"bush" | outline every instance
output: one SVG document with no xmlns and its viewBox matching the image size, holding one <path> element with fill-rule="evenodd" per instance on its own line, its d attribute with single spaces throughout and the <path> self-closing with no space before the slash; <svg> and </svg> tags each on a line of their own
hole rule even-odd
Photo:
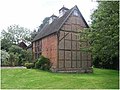
<svg viewBox="0 0 120 90">
<path fill-rule="evenodd" d="M 9 49 L 9 55 L 11 53 L 16 54 L 18 59 L 17 58 L 16 66 L 21 66 L 25 64 L 25 62 L 32 62 L 32 52 L 31 51 L 27 51 L 18 46 L 14 45 L 12 45 Z M 11 61 L 14 63 L 15 63 L 13 60 Z M 14 56 L 14 55 L 13 54 L 13 56 Z"/>
<path fill-rule="evenodd" d="M 44 56 L 41 55 L 40 58 L 38 58 L 35 64 L 35 68 L 43 70 L 49 70 L 51 66 L 50 64 L 50 60 L 49 59 L 44 57 Z"/>
<path fill-rule="evenodd" d="M 2 66 L 7 65 L 5 66 L 10 65 L 9 59 L 10 57 L 9 53 L 3 50 L 0 50 L 1 52 L 1 64 Z"/>
<path fill-rule="evenodd" d="M 15 53 L 9 52 L 10 58 L 9 57 L 10 65 L 13 66 L 18 66 L 19 56 L 19 54 L 17 53 L 13 54 Z"/>
<path fill-rule="evenodd" d="M 34 68 L 34 63 L 25 63 L 25 65 L 24 65 L 27 69 Z"/>
</svg>

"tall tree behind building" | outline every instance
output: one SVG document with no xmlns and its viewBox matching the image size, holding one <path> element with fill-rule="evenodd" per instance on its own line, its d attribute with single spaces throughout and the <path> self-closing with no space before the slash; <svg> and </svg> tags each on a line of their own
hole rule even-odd
<svg viewBox="0 0 120 90">
<path fill-rule="evenodd" d="M 44 26 L 49 24 L 49 17 L 45 17 L 44 20 L 43 20 L 41 25 L 39 26 L 38 31 L 40 31 Z"/>
<path fill-rule="evenodd" d="M 97 8 L 91 16 L 92 22 L 92 23 L 90 28 L 84 31 L 85 34 L 86 32 L 87 38 L 89 38 L 91 46 L 91 49 L 93 57 L 93 63 L 95 67 L 105 68 L 118 69 L 119 63 L 119 58 L 118 54 L 119 54 L 118 48 L 119 42 L 119 2 L 117 1 L 105 1 L 101 2 L 98 2 L 98 5 L 99 3 L 98 10 Z"/>
</svg>

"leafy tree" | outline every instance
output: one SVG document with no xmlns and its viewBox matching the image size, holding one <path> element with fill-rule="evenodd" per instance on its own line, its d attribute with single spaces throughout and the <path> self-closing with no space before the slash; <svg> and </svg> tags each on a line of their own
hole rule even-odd
<svg viewBox="0 0 120 90">
<path fill-rule="evenodd" d="M 32 52 L 30 51 L 22 50 L 20 54 L 19 53 L 19 57 L 21 61 L 21 62 L 23 66 L 25 62 L 32 62 Z"/>
<path fill-rule="evenodd" d="M 18 61 L 19 63 L 19 55 L 20 54 L 16 53 L 9 52 L 10 56 L 9 58 L 10 66 L 18 66 L 19 65 Z"/>
<path fill-rule="evenodd" d="M 31 62 L 32 62 L 32 51 L 28 50 L 29 51 L 25 51 L 27 52 L 26 55 L 26 61 Z"/>
<path fill-rule="evenodd" d="M 11 56 L 12 59 L 13 57 L 13 61 L 10 62 L 15 62 L 15 65 L 20 65 L 18 66 L 23 65 L 24 65 L 25 62 L 32 62 L 32 52 L 31 51 L 27 51 L 18 46 L 14 45 L 13 45 L 9 48 L 9 52 Z M 17 59 L 15 58 L 18 57 Z M 10 60 L 12 60 L 11 58 Z"/>
<path fill-rule="evenodd" d="M 85 35 L 86 33 L 87 38 L 89 38 L 91 46 L 91 48 L 90 48 L 92 52 L 93 56 L 93 63 L 95 67 L 107 68 L 118 69 L 119 62 L 118 53 L 119 36 L 119 2 L 117 1 L 109 2 L 111 1 L 106 1 L 104 2 L 99 2 L 99 4 L 98 9 L 95 10 L 91 17 L 92 21 L 91 27 L 89 29 L 85 30 L 84 31 Z"/>
<path fill-rule="evenodd" d="M 2 30 L 1 34 L 2 38 L 2 39 L 7 40 L 12 43 L 17 44 L 20 42 L 22 41 L 20 40 L 26 41 L 24 42 L 29 42 L 29 41 L 25 39 L 30 37 L 30 33 L 31 33 L 29 29 L 22 27 L 21 27 L 18 25 L 12 25 L 8 27 L 7 30 Z"/>
<path fill-rule="evenodd" d="M 31 40 L 33 40 L 37 34 L 36 30 L 32 31 L 34 32 L 31 32 L 30 36 L 31 35 L 30 41 Z"/>
<path fill-rule="evenodd" d="M 15 54 L 16 53 L 20 54 L 21 53 L 23 49 L 21 47 L 14 45 L 13 45 L 9 48 L 9 52 L 11 52 Z"/>
<path fill-rule="evenodd" d="M 1 48 L 2 50 L 6 50 L 8 53 L 8 49 L 12 46 L 13 43 L 7 39 L 3 38 L 1 41 Z"/>
<path fill-rule="evenodd" d="M 22 63 L 22 55 L 20 54 L 24 54 L 22 52 L 23 49 L 21 47 L 14 45 L 13 45 L 9 48 L 9 52 L 10 56 L 11 65 L 21 65 Z M 17 58 L 17 59 L 16 60 L 16 58 Z M 15 64 L 13 64 L 13 63 L 14 63 Z"/>
<path fill-rule="evenodd" d="M 42 31 L 41 30 L 44 26 L 49 24 L 49 21 L 50 17 L 45 17 L 47 18 L 43 18 L 45 19 L 43 20 L 41 25 L 39 26 L 38 31 Z"/>
</svg>

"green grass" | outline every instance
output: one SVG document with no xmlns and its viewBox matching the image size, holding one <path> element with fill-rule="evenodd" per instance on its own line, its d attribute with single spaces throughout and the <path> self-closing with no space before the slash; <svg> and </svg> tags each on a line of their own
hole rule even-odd
<svg viewBox="0 0 120 90">
<path fill-rule="evenodd" d="M 88 74 L 84 74 L 74 73 L 70 74 L 60 73 L 54 73 L 48 72 L 32 69 L 2 69 L 1 72 L 1 85 L 2 89 L 42 89 L 40 88 L 45 89 L 95 89 L 116 89 L 120 86 L 118 84 L 119 82 L 118 71 L 113 70 L 101 69 L 94 68 L 94 73 Z"/>
</svg>

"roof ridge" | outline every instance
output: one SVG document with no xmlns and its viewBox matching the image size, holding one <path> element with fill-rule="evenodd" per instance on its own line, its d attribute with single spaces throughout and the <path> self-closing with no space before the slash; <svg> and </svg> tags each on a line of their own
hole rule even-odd
<svg viewBox="0 0 120 90">
<path fill-rule="evenodd" d="M 78 8 L 76 4 L 75 6 L 70 9 L 61 17 L 52 22 L 52 23 L 47 25 L 41 29 L 41 30 L 35 37 L 32 41 L 33 42 L 40 39 L 45 37 L 56 32 L 58 32 L 63 25 L 72 13 L 75 9 L 77 9 L 82 19 L 86 26 L 87 28 L 88 26 L 86 22 Z"/>
<path fill-rule="evenodd" d="M 82 14 L 78 8 L 76 4 L 74 7 L 77 8 L 77 9 L 79 12 L 83 21 L 88 28 L 89 26 L 84 18 Z"/>
<path fill-rule="evenodd" d="M 50 24 L 42 28 L 42 29 L 35 37 L 32 41 L 32 42 L 42 38 L 48 35 L 46 34 L 48 31 L 49 35 L 53 33 L 58 31 L 64 23 L 68 18 L 69 17 L 71 13 L 73 8 L 72 8 L 70 9 L 61 17 L 56 20 Z M 50 28 L 47 27 L 51 27 L 50 26 L 54 28 L 51 32 L 49 30 L 45 30 Z M 55 25 L 54 27 L 52 26 Z M 67 14 L 68 14 L 68 15 L 67 16 Z M 57 25 L 58 24 L 60 25 Z M 44 34 L 44 35 L 43 36 L 43 34 Z"/>
<path fill-rule="evenodd" d="M 74 9 L 75 5 L 74 7 L 70 9 L 70 12 L 63 22 L 58 29 L 59 30 L 63 25 L 68 18 L 71 14 Z"/>
</svg>

